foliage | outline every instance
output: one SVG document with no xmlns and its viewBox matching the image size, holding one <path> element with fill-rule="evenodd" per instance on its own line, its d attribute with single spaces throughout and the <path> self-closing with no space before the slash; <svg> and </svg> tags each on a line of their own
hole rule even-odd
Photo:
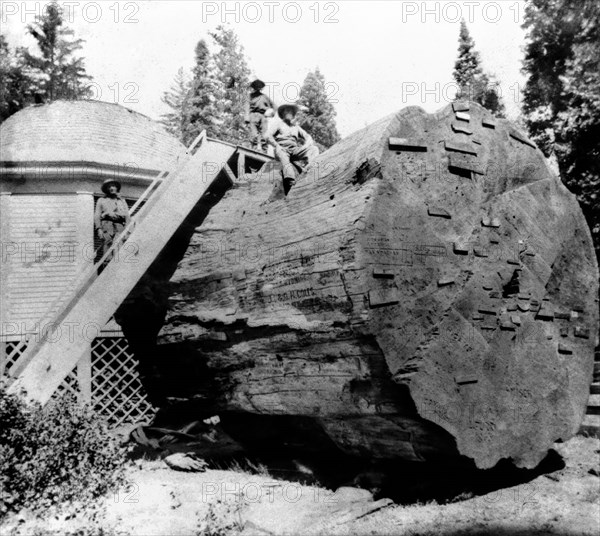
<svg viewBox="0 0 600 536">
<path fill-rule="evenodd" d="M 90 76 L 86 73 L 83 59 L 75 55 L 82 47 L 83 39 L 72 39 L 74 31 L 65 27 L 60 8 L 55 4 L 47 4 L 43 14 L 35 22 L 27 26 L 27 30 L 35 39 L 39 51 L 35 54 L 22 46 L 13 51 L 9 46 L 4 36 L 0 34 L 0 123 L 13 114 L 29 104 L 60 99 L 77 99 L 90 97 L 92 92 L 89 86 Z"/>
<path fill-rule="evenodd" d="M 67 501 L 84 501 L 101 496 L 124 483 L 125 449 L 119 445 L 117 440 L 109 436 L 106 424 L 95 415 L 89 407 L 82 406 L 66 395 L 42 408 L 38 405 L 27 405 L 20 396 L 7 393 L 4 385 L 0 385 L 0 481 L 3 492 L 0 504 L 0 519 L 11 512 L 16 512 L 25 507 L 32 509 L 45 509 Z"/>
<path fill-rule="evenodd" d="M 453 76 L 459 88 L 457 99 L 461 98 L 477 102 L 499 117 L 504 117 L 504 105 L 499 95 L 498 84 L 493 77 L 483 71 L 479 53 L 475 49 L 475 44 L 463 19 L 460 28 L 458 55 L 454 69 Z"/>
<path fill-rule="evenodd" d="M 600 136 L 600 4 L 594 0 L 575 2 L 571 0 L 530 0 L 526 6 L 524 27 L 528 33 L 528 39 L 523 66 L 527 79 L 523 94 L 523 110 L 530 135 L 546 155 L 556 158 L 563 181 L 577 196 L 591 229 L 597 253 L 600 258 L 600 147 L 598 143 Z"/>
<path fill-rule="evenodd" d="M 210 34 L 217 48 L 213 53 L 217 90 L 216 98 L 218 123 L 214 133 L 221 140 L 237 143 L 245 142 L 248 138 L 248 128 L 244 121 L 250 73 L 245 56 L 244 49 L 241 45 L 233 29 L 222 26 L 218 26 L 216 30 Z"/>
<path fill-rule="evenodd" d="M 327 149 L 337 142 L 340 138 L 335 121 L 336 112 L 333 105 L 330 101 L 326 89 L 325 78 L 317 67 L 314 72 L 309 72 L 304 81 L 299 96 L 299 103 L 308 109 L 306 112 L 302 112 L 299 117 L 299 122 L 302 128 L 306 130 L 314 139 L 320 150 Z"/>
<path fill-rule="evenodd" d="M 34 37 L 39 49 L 39 54 L 33 54 L 28 50 L 23 48 L 19 49 L 27 74 L 33 81 L 37 92 L 47 101 L 62 99 L 80 99 L 90 97 L 92 93 L 88 83 L 91 78 L 86 72 L 83 59 L 75 54 L 82 49 L 83 39 L 73 39 L 74 31 L 65 27 L 60 8 L 57 4 L 48 4 L 43 13 L 35 22 L 27 26 L 28 32 Z"/>
<path fill-rule="evenodd" d="M 235 534 L 239 534 L 244 530 L 245 526 L 241 516 L 241 512 L 245 504 L 244 501 L 229 502 L 219 499 L 208 505 L 208 511 L 204 519 L 199 520 L 197 532 L 198 536 L 229 536 Z"/>
<path fill-rule="evenodd" d="M 197 43 L 195 51 L 195 61 L 190 82 L 182 68 L 178 73 L 170 90 L 163 94 L 162 100 L 171 110 L 162 116 L 162 121 L 168 130 L 178 137 L 187 146 L 204 130 L 212 137 L 238 144 L 248 139 L 247 127 L 244 120 L 250 72 L 243 49 L 234 31 L 229 28 L 220 26 L 210 34 L 213 46 L 212 52 L 204 38 Z"/>
<path fill-rule="evenodd" d="M 198 134 L 205 130 L 209 136 L 216 136 L 217 96 L 217 89 L 218 83 L 215 76 L 215 66 L 207 45 L 204 40 L 200 40 L 196 46 L 195 54 L 196 62 L 193 71 L 193 76 L 188 97 L 187 108 L 181 110 L 182 121 L 184 126 L 182 130 L 182 141 L 188 146 Z"/>
<path fill-rule="evenodd" d="M 9 46 L 4 36 L 0 34 L 0 123 L 17 111 L 23 108 L 27 103 L 27 95 L 31 85 L 31 81 L 25 74 L 21 59 Z"/>
<path fill-rule="evenodd" d="M 185 72 L 183 68 L 180 68 L 169 91 L 164 92 L 161 98 L 162 102 L 168 106 L 171 111 L 166 113 L 161 116 L 161 123 L 165 126 L 166 130 L 181 140 L 183 140 L 186 127 L 186 118 L 188 114 L 188 110 L 190 97 L 191 81 Z"/>
</svg>

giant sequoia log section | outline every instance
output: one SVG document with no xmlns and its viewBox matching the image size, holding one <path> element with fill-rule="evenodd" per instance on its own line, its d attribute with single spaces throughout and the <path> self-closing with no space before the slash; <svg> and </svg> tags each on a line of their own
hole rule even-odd
<svg viewBox="0 0 600 536">
<path fill-rule="evenodd" d="M 374 457 L 422 460 L 459 454 L 472 458 L 479 468 L 490 467 L 506 457 L 522 468 L 536 465 L 555 441 L 575 434 L 586 410 L 598 322 L 598 270 L 588 228 L 576 200 L 547 165 L 540 151 L 506 120 L 497 120 L 476 104 L 455 103 L 432 115 L 411 106 L 350 136 L 320 156 L 285 199 L 273 194 L 277 170 L 250 175 L 228 192 L 196 228 L 167 288 L 156 278 L 136 294 L 168 290 L 165 322 L 149 355 L 171 395 L 200 400 L 208 411 L 309 417 L 344 452 Z M 134 294 L 125 306 L 124 325 L 144 317 L 144 307 Z"/>
</svg>

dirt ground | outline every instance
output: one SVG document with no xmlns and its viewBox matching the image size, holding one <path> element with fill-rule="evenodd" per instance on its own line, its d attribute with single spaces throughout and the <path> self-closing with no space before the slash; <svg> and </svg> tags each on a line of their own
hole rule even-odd
<svg viewBox="0 0 600 536">
<path fill-rule="evenodd" d="M 200 473 L 189 473 L 171 470 L 162 460 L 136 462 L 129 470 L 131 486 L 91 507 L 70 508 L 73 514 L 38 518 L 25 513 L 10 518 L 0 529 L 1 535 L 43 535 L 52 534 L 158 536 L 169 535 L 330 535 L 500 535 L 600 535 L 600 440 L 578 436 L 563 444 L 556 444 L 555 449 L 564 461 L 564 467 L 515 486 L 496 489 L 491 493 L 475 496 L 465 493 L 444 504 L 434 502 L 399 505 L 386 498 L 374 497 L 369 491 L 352 487 L 343 487 L 335 491 L 274 478 L 263 468 L 258 468 L 253 474 L 238 467 L 227 470 L 210 470 Z"/>
</svg>

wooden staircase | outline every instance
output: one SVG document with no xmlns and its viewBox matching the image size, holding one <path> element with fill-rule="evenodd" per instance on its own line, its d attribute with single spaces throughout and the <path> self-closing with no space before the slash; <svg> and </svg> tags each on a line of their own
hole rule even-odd
<svg viewBox="0 0 600 536">
<path fill-rule="evenodd" d="M 222 193 L 246 172 L 257 170 L 272 158 L 264 154 L 227 143 L 207 138 L 204 131 L 190 147 L 183 162 L 172 172 L 159 174 L 131 210 L 133 220 L 101 259 L 83 273 L 71 294 L 62 298 L 50 308 L 40 325 L 51 325 L 55 328 L 35 342 L 30 340 L 27 348 L 11 369 L 11 376 L 15 378 L 9 387 L 9 392 L 24 392 L 28 399 L 45 404 L 84 354 L 89 350 L 91 341 L 86 335 L 88 326 L 102 327 L 106 324 L 201 198 L 212 195 L 212 190 Z M 116 253 L 127 244 L 128 261 L 124 262 Z"/>
<path fill-rule="evenodd" d="M 586 414 L 583 422 L 579 430 L 579 434 L 600 438 L 600 348 L 596 348 L 593 376 L 593 381 L 590 388 L 590 394 Z"/>
</svg>

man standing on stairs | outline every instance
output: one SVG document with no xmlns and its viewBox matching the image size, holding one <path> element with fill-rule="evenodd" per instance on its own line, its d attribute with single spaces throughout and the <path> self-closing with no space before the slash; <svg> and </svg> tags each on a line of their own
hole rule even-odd
<svg viewBox="0 0 600 536">
<path fill-rule="evenodd" d="M 308 133 L 296 124 L 296 117 L 299 107 L 294 104 L 286 104 L 279 106 L 277 112 L 281 122 L 272 122 L 266 135 L 267 142 L 275 147 L 275 156 L 281 163 L 283 167 L 283 188 L 286 196 L 295 183 L 296 173 L 299 173 L 318 156 L 319 150 Z"/>
<path fill-rule="evenodd" d="M 270 98 L 262 92 L 266 84 L 262 81 L 256 78 L 250 85 L 251 91 L 249 97 L 249 101 L 245 118 L 245 122 L 249 125 L 251 137 L 250 142 L 252 148 L 266 153 L 267 145 L 264 135 L 267 128 L 267 118 L 274 116 L 273 110 L 274 106 Z"/>
<path fill-rule="evenodd" d="M 94 220 L 96 232 L 98 237 L 102 242 L 102 254 L 104 254 L 111 246 L 116 237 L 121 234 L 130 221 L 130 215 L 128 206 L 126 202 L 119 194 L 121 189 L 121 185 L 119 181 L 114 179 L 107 179 L 102 185 L 101 189 L 105 195 L 97 201 Z"/>
</svg>

